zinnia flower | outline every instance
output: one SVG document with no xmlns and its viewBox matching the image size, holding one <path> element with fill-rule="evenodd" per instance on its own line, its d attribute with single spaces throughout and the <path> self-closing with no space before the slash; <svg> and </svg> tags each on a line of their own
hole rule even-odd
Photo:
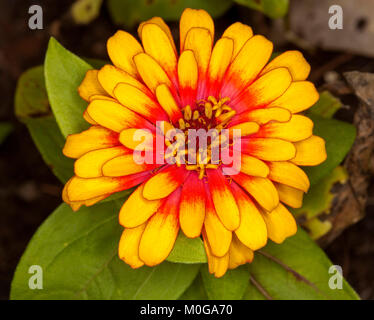
<svg viewBox="0 0 374 320">
<path fill-rule="evenodd" d="M 227 270 L 253 260 L 253 251 L 265 246 L 268 238 L 279 244 L 296 233 L 297 228 L 295 220 L 285 205 L 296 208 L 301 206 L 303 194 L 309 190 L 308 176 L 297 166 L 312 166 L 320 164 L 326 157 L 324 140 L 312 134 L 313 122 L 300 113 L 314 104 L 319 96 L 313 84 L 305 81 L 311 68 L 299 51 L 287 51 L 271 60 L 273 44 L 262 35 L 253 35 L 251 27 L 236 22 L 227 29 L 214 45 L 214 23 L 208 13 L 202 10 L 185 9 L 180 20 L 180 49 L 178 53 L 169 28 L 161 18 L 156 17 L 140 24 L 138 31 L 142 46 L 130 33 L 119 31 L 107 41 L 108 53 L 113 65 L 106 65 L 99 70 L 89 70 L 79 88 L 80 96 L 90 103 L 82 116 L 92 125 L 88 130 L 68 136 L 63 152 L 67 156 L 75 159 L 75 176 L 68 181 L 63 192 L 63 198 L 75 211 L 82 205 L 90 206 L 114 193 L 138 186 L 120 209 L 119 222 L 125 228 L 119 243 L 119 257 L 133 268 L 157 265 L 167 258 L 173 247 L 180 229 L 189 239 L 202 236 L 207 254 L 210 272 L 220 278 Z M 201 147 L 190 148 L 188 144 L 181 152 L 196 159 L 195 163 L 178 161 L 174 150 L 164 153 L 178 139 L 187 143 L 191 137 L 190 129 L 216 129 L 219 134 L 227 128 L 229 135 L 209 140 L 206 157 L 201 156 Z M 213 143 L 230 149 L 231 154 L 240 149 L 238 171 L 227 174 L 230 166 L 220 158 L 218 162 L 212 162 Z M 135 160 L 135 152 L 141 143 L 135 137 L 140 132 L 151 132 L 151 138 L 140 140 L 144 151 L 151 151 L 153 161 L 161 156 L 163 160 L 175 157 L 175 163 L 151 161 L 140 163 Z M 234 129 L 241 129 L 239 144 L 234 143 Z M 162 136 L 162 150 L 153 147 Z M 180 132 L 168 139 L 168 131 Z"/>
</svg>

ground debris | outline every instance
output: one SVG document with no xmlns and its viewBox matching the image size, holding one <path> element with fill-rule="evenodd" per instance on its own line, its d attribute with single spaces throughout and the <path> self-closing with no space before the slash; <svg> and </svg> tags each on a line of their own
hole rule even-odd
<svg viewBox="0 0 374 320">
<path fill-rule="evenodd" d="M 339 236 L 344 229 L 362 219 L 365 214 L 365 210 L 368 199 L 368 190 L 370 186 L 370 181 L 373 175 L 372 166 L 372 161 L 374 154 L 374 74 L 370 73 L 363 73 L 356 71 L 344 73 L 345 78 L 360 101 L 358 108 L 354 116 L 354 124 L 357 129 L 357 136 L 354 144 L 344 163 L 344 165 L 349 175 L 348 181 L 339 191 L 336 195 L 331 213 L 326 219 L 333 225 L 331 231 L 319 240 L 322 245 L 326 245 Z"/>
</svg>

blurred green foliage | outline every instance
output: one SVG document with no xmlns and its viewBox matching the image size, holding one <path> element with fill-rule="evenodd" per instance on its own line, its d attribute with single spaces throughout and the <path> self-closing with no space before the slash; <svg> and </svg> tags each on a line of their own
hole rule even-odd
<svg viewBox="0 0 374 320">
<path fill-rule="evenodd" d="M 141 0 L 137 1 L 129 0 L 108 0 L 108 8 L 114 23 L 122 25 L 126 27 L 131 27 L 142 21 L 149 19 L 155 16 L 159 16 L 168 21 L 171 20 L 178 20 L 185 8 L 204 9 L 210 13 L 213 17 L 217 17 L 223 14 L 233 3 L 229 0 Z"/>
<path fill-rule="evenodd" d="M 138 23 L 158 15 L 168 21 L 175 21 L 179 19 L 182 13 L 185 8 L 204 9 L 214 18 L 221 16 L 235 3 L 257 10 L 272 18 L 279 18 L 284 16 L 288 13 L 289 0 L 141 0 L 137 1 L 129 0 L 108 0 L 108 8 L 114 23 L 128 27 L 132 27 Z"/>
<path fill-rule="evenodd" d="M 320 93 L 320 97 L 316 104 L 309 109 L 307 113 L 309 114 L 313 114 L 324 117 L 325 118 L 331 118 L 342 106 L 342 104 L 340 100 L 327 91 L 324 91 Z"/>
<path fill-rule="evenodd" d="M 324 235 L 333 227 L 329 221 L 322 221 L 318 218 L 323 214 L 329 214 L 333 205 L 334 195 L 331 191 L 333 187 L 336 183 L 345 183 L 349 177 L 344 167 L 338 166 L 329 174 L 323 178 L 315 185 L 311 189 L 304 197 L 303 201 L 303 205 L 301 208 L 292 210 L 296 217 L 303 217 L 303 226 L 307 228 L 310 236 L 314 239 L 318 239 Z"/>
<path fill-rule="evenodd" d="M 93 20 L 98 17 L 103 0 L 76 0 L 71 7 L 71 13 L 74 20 L 77 24 L 87 24 L 91 22 Z"/>
<path fill-rule="evenodd" d="M 0 122 L 0 144 L 4 143 L 3 142 L 11 132 L 13 129 L 13 125 L 7 122 Z"/>
<path fill-rule="evenodd" d="M 248 7 L 259 11 L 263 13 L 269 17 L 273 19 L 280 18 L 286 15 L 288 11 L 289 5 L 289 0 L 235 0 L 233 1 L 237 3 Z"/>
</svg>

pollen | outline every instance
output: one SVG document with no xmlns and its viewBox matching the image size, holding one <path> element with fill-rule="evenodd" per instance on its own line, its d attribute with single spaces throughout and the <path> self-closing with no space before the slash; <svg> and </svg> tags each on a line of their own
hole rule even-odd
<svg viewBox="0 0 374 320">
<path fill-rule="evenodd" d="M 166 139 L 166 143 L 169 148 L 174 142 L 174 149 L 165 156 L 166 160 L 175 157 L 177 166 L 181 165 L 180 157 L 183 156 L 185 160 L 185 165 L 187 170 L 193 170 L 198 171 L 199 179 L 203 179 L 206 175 L 206 169 L 217 169 L 221 163 L 221 160 L 213 161 L 212 156 L 212 149 L 220 147 L 227 142 L 227 138 L 219 133 L 225 128 L 236 113 L 227 103 L 231 100 L 227 97 L 217 99 L 211 95 L 207 99 L 203 99 L 196 102 L 193 109 L 189 104 L 182 109 L 183 118 L 178 119 L 177 128 L 184 133 L 184 139 L 181 139 L 177 143 L 177 137 L 172 141 Z M 197 134 L 198 142 L 192 145 L 192 136 L 195 140 L 197 138 L 190 133 L 202 129 L 207 135 L 207 143 L 202 146 L 199 134 Z M 179 150 L 181 140 L 184 142 L 184 150 Z M 167 125 L 164 130 L 169 130 L 171 126 Z"/>
</svg>

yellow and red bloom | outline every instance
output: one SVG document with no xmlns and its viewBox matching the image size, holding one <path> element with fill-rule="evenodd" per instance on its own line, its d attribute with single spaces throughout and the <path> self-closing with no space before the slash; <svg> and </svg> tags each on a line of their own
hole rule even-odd
<svg viewBox="0 0 374 320">
<path fill-rule="evenodd" d="M 285 205 L 296 208 L 301 206 L 303 194 L 309 190 L 309 179 L 299 166 L 314 166 L 326 160 L 324 140 L 312 134 L 313 122 L 300 113 L 314 104 L 319 98 L 313 83 L 305 81 L 311 68 L 299 51 L 288 51 L 269 61 L 273 48 L 272 43 L 261 35 L 254 35 L 250 27 L 237 22 L 231 25 L 214 45 L 214 24 L 208 13 L 202 10 L 185 9 L 180 20 L 180 55 L 177 50 L 169 29 L 162 19 L 157 17 L 142 23 L 138 30 L 142 45 L 130 33 L 119 31 L 107 41 L 108 53 L 113 65 L 106 65 L 99 70 L 89 70 L 79 88 L 80 96 L 90 103 L 82 116 L 92 125 L 88 130 L 68 137 L 63 151 L 66 156 L 77 159 L 75 163 L 75 176 L 68 181 L 63 192 L 63 199 L 76 211 L 82 205 L 90 206 L 114 193 L 138 186 L 120 209 L 119 220 L 124 229 L 119 246 L 119 257 L 134 268 L 157 265 L 166 259 L 173 247 L 180 228 L 189 238 L 202 236 L 208 258 L 209 270 L 219 278 L 229 269 L 253 260 L 253 251 L 265 246 L 268 238 L 279 244 L 295 233 L 297 228 L 294 218 Z M 139 163 L 134 160 L 134 151 L 140 142 L 134 142 L 134 135 L 139 130 L 147 130 L 153 135 L 149 145 L 153 145 L 158 136 L 167 134 L 155 125 L 160 121 L 166 128 L 182 130 L 185 141 L 189 140 L 189 129 L 228 129 L 230 133 L 228 144 L 233 147 L 231 130 L 240 129 L 242 134 L 240 145 L 240 172 L 231 176 L 224 174 L 225 166 L 224 162 L 212 163 L 209 157 L 204 159 L 197 158 L 197 163 Z M 185 154 L 198 154 L 198 150 L 185 148 Z M 165 138 L 163 148 L 167 148 L 171 143 Z"/>
</svg>

